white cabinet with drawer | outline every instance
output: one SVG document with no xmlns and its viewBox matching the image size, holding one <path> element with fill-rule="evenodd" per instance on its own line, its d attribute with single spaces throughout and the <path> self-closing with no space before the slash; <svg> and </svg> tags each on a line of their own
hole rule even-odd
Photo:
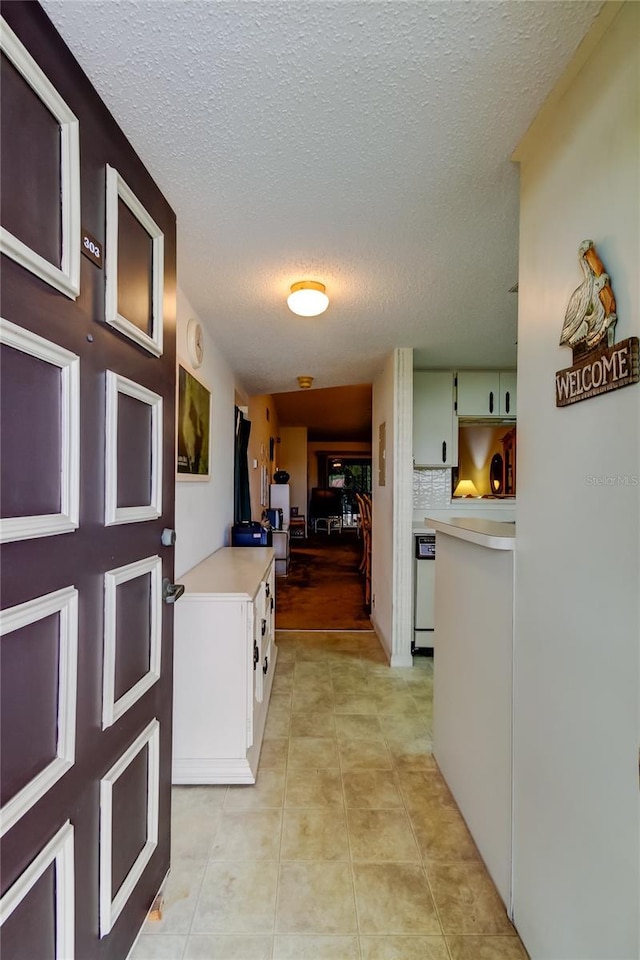
<svg viewBox="0 0 640 960">
<path fill-rule="evenodd" d="M 205 784 L 251 783 L 255 782 L 277 654 L 274 638 L 274 614 L 275 586 L 273 548 L 231 547 L 218 550 L 180 578 L 186 591 L 175 607 L 174 648 L 174 713 L 172 778 L 174 783 Z"/>
<path fill-rule="evenodd" d="M 516 375 L 515 371 L 460 371 L 457 375 L 457 417 L 515 417 L 517 412 Z"/>
<path fill-rule="evenodd" d="M 415 466 L 426 467 L 448 467 L 457 465 L 457 423 L 454 411 L 454 373 L 446 371 L 414 371 L 413 378 L 413 457 Z"/>
</svg>

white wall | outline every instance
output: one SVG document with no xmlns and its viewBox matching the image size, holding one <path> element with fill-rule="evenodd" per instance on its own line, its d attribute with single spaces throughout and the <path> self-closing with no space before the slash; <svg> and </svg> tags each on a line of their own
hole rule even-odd
<svg viewBox="0 0 640 960">
<path fill-rule="evenodd" d="M 639 956 L 639 815 L 638 806 L 640 507 L 640 385 L 635 385 L 564 408 L 555 408 L 554 372 L 571 365 L 571 353 L 557 345 L 569 297 L 581 280 L 576 253 L 582 239 L 592 239 L 610 275 L 617 302 L 617 339 L 640 334 L 640 183 L 639 114 L 640 4 L 627 3 L 564 93 L 531 130 L 517 157 L 522 161 L 518 349 L 518 482 L 515 625 L 514 866 L 515 923 L 533 960 L 630 960 Z"/>
<path fill-rule="evenodd" d="M 412 543 L 411 532 L 412 510 L 412 373 L 413 351 L 409 348 L 396 348 L 389 357 L 382 371 L 373 384 L 372 491 L 372 600 L 371 619 L 392 666 L 412 666 L 410 649 L 412 636 L 411 611 Z M 386 449 L 385 486 L 379 485 L 379 430 L 382 423 L 386 424 Z"/>
<path fill-rule="evenodd" d="M 372 396 L 372 521 L 371 620 L 390 661 L 392 655 L 393 597 L 393 461 L 392 453 L 394 404 L 394 358 L 392 353 L 388 359 L 381 373 L 374 382 Z M 387 456 L 385 486 L 380 486 L 378 481 L 379 461 L 378 436 L 381 423 L 386 423 Z"/>
<path fill-rule="evenodd" d="M 175 579 L 220 547 L 228 544 L 229 529 L 233 521 L 234 502 L 233 485 L 234 455 L 234 400 L 236 385 L 234 375 L 219 351 L 204 324 L 204 357 L 202 365 L 196 370 L 192 369 L 188 359 L 186 332 L 188 319 L 196 316 L 183 292 L 177 289 L 177 352 L 180 362 L 212 391 L 212 416 L 210 446 L 210 477 L 208 481 L 190 481 L 180 480 L 176 482 L 176 529 L 177 537 L 175 563 Z"/>
</svg>

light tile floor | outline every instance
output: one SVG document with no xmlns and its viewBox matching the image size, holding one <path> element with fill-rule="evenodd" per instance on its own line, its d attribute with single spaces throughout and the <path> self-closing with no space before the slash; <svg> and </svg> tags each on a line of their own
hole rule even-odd
<svg viewBox="0 0 640 960">
<path fill-rule="evenodd" d="M 256 786 L 174 787 L 172 869 L 166 888 L 163 920 L 147 923 L 133 954 L 134 960 L 527 960 L 524 949 L 485 870 L 463 820 L 431 755 L 432 661 L 418 658 L 413 668 L 390 670 L 374 633 L 278 633 L 279 654 Z"/>
</svg>

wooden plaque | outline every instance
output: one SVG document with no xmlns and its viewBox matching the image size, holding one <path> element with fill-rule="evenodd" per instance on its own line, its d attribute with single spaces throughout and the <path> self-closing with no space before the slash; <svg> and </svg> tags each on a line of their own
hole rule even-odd
<svg viewBox="0 0 640 960">
<path fill-rule="evenodd" d="M 601 346 L 582 355 L 575 364 L 556 373 L 556 406 L 566 406 L 640 381 L 639 360 L 639 337 L 632 337 L 611 346 Z"/>
</svg>

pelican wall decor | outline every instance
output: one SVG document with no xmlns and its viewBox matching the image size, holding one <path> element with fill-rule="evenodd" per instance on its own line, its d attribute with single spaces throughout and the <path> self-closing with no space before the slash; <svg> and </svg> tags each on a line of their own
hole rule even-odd
<svg viewBox="0 0 640 960">
<path fill-rule="evenodd" d="M 616 305 L 609 277 L 592 241 L 584 240 L 580 245 L 578 252 L 579 264 L 584 276 L 583 281 L 572 294 L 568 304 L 560 339 L 560 345 L 567 344 L 575 348 L 591 349 L 597 346 L 606 334 L 609 346 L 613 345 L 613 335 L 617 318 L 615 311 Z"/>
<path fill-rule="evenodd" d="M 564 406 L 638 382 L 640 378 L 638 358 L 638 337 L 633 337 L 614 345 L 614 333 L 617 320 L 616 303 L 609 276 L 592 240 L 584 240 L 578 248 L 578 262 L 584 278 L 569 298 L 559 343 L 572 347 L 574 365 L 556 373 L 556 406 Z"/>
</svg>

